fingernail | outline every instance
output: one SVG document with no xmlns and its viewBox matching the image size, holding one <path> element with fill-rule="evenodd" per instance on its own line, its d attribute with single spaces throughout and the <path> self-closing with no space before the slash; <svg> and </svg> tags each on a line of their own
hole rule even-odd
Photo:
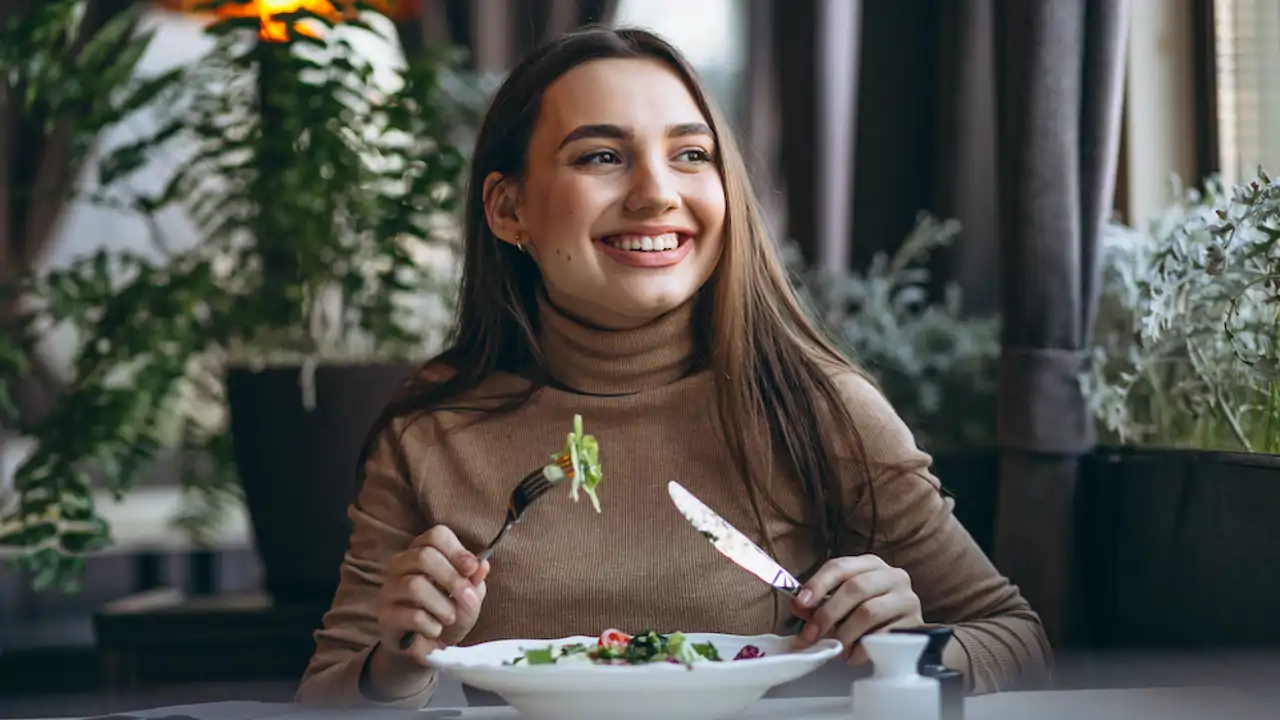
<svg viewBox="0 0 1280 720">
<path fill-rule="evenodd" d="M 803 589 L 799 594 L 797 599 L 800 604 L 806 606 L 809 604 L 813 596 L 812 592 L 808 589 Z"/>
<path fill-rule="evenodd" d="M 469 587 L 463 589 L 460 595 L 460 599 L 465 606 L 474 607 L 478 602 L 478 598 L 475 592 Z"/>
<path fill-rule="evenodd" d="M 818 638 L 818 629 L 816 625 L 810 623 L 805 626 L 803 633 L 805 640 L 811 643 L 815 642 Z"/>
</svg>

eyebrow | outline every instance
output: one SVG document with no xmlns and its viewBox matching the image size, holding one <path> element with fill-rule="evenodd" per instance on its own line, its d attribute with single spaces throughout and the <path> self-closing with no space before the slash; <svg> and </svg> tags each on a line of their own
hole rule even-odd
<svg viewBox="0 0 1280 720">
<path fill-rule="evenodd" d="M 601 138 L 619 140 L 628 140 L 634 138 L 634 133 L 628 128 L 612 124 L 586 124 L 577 127 L 565 136 L 558 147 L 562 148 L 575 141 L 590 138 Z M 667 138 L 673 138 L 700 135 L 714 136 L 708 124 L 698 122 L 670 125 L 667 129 Z"/>
</svg>

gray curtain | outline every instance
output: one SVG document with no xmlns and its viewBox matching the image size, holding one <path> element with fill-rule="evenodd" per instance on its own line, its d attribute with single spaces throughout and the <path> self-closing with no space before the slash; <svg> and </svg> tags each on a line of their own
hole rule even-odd
<svg viewBox="0 0 1280 720">
<path fill-rule="evenodd" d="M 424 47 L 448 43 L 470 50 L 472 69 L 483 72 L 503 72 L 509 69 L 524 55 L 541 43 L 574 28 L 589 24 L 609 22 L 617 0 L 421 0 L 418 18 L 399 25 L 401 41 L 407 54 L 414 55 Z"/>
<path fill-rule="evenodd" d="M 875 2 L 752 0 L 754 32 L 771 41 L 755 54 L 768 58 L 770 72 L 753 72 L 751 144 L 765 159 L 761 176 L 782 190 L 782 226 L 817 266 L 863 267 L 876 252 L 895 250 L 921 209 L 961 221 L 963 228 L 954 248 L 930 258 L 937 282 L 959 281 L 970 313 L 1003 315 L 1004 333 L 996 423 L 1001 458 L 995 560 L 1041 611 L 1055 644 L 1071 641 L 1074 620 L 1072 579 L 1076 475 L 1079 458 L 1094 446 L 1092 428 L 1076 378 L 1089 343 L 1096 295 L 1098 229 L 1112 207 L 1118 149 L 1128 0 L 926 0 Z M 835 7 L 852 4 L 852 14 Z"/>
<path fill-rule="evenodd" d="M 757 28 L 767 23 L 768 43 L 751 49 L 756 67 L 751 68 L 749 145 L 760 160 L 762 196 L 775 189 L 780 193 L 780 214 L 773 221 L 778 234 L 795 242 L 812 265 L 829 268 L 848 267 L 855 253 L 862 259 L 864 246 L 851 242 L 858 213 L 858 193 L 863 187 L 855 179 L 861 148 L 859 141 L 859 67 L 862 60 L 860 41 L 863 13 L 872 11 L 859 0 L 811 0 L 804 2 L 751 0 L 768 10 L 753 8 L 748 24 Z M 771 59 L 773 73 L 762 72 L 760 55 Z M 771 139 L 764 128 L 777 135 Z"/>
<path fill-rule="evenodd" d="M 764 161 L 760 173 L 782 196 L 779 229 L 802 247 L 811 263 L 826 267 L 863 269 L 877 252 L 893 252 L 911 229 L 920 210 L 959 220 L 963 229 L 954 246 L 930 257 L 937 291 L 954 279 L 964 291 L 966 311 L 985 316 L 999 311 L 999 283 L 992 277 L 996 254 L 997 206 L 993 0 L 913 0 L 909 2 L 863 2 L 859 0 L 812 0 L 791 3 L 751 0 L 754 43 L 749 144 Z"/>
<path fill-rule="evenodd" d="M 1093 426 L 1077 379 L 1090 344 L 1098 291 L 1098 240 L 1103 221 L 1110 213 L 1114 190 L 1128 23 L 1128 0 L 1003 0 L 996 5 L 1000 200 L 1003 330 L 997 429 L 1002 452 L 995 561 L 1017 582 L 1042 615 L 1055 643 L 1071 642 L 1084 620 L 1074 609 L 1075 492 L 1080 458 L 1094 446 Z"/>
</svg>

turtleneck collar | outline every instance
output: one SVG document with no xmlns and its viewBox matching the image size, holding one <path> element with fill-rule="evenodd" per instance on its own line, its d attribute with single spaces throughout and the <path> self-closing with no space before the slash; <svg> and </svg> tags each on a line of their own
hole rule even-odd
<svg viewBox="0 0 1280 720">
<path fill-rule="evenodd" d="M 667 385 L 685 376 L 691 368 L 694 354 L 693 309 L 695 304 L 692 300 L 638 328 L 627 330 L 607 330 L 588 326 L 563 314 L 550 303 L 544 290 L 538 292 L 540 342 L 552 379 L 576 392 L 600 395 L 623 395 Z"/>
</svg>

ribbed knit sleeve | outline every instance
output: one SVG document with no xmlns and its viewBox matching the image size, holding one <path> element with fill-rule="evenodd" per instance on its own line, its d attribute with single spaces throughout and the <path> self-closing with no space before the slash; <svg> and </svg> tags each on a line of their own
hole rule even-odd
<svg viewBox="0 0 1280 720">
<path fill-rule="evenodd" d="M 943 658 L 947 665 L 964 672 L 969 689 L 974 694 L 1038 686 L 1045 679 L 1053 658 L 1040 619 L 1013 584 L 1002 576 L 953 514 L 954 501 L 940 493 L 940 481 L 929 472 L 931 457 L 917 448 L 912 433 L 884 397 L 869 381 L 848 373 L 839 379 L 863 444 L 875 491 L 875 543 L 871 550 L 887 562 L 906 571 L 921 602 L 925 622 L 952 626 L 954 636 Z M 873 507 L 863 502 L 854 512 L 858 527 L 869 527 Z M 856 554 L 865 550 L 865 545 L 842 549 L 842 554 Z"/>
<path fill-rule="evenodd" d="M 361 678 L 378 639 L 376 610 L 385 567 L 392 556 L 406 549 L 412 540 L 429 527 L 408 472 L 409 465 L 399 440 L 399 425 L 394 425 L 378 441 L 366 462 L 366 472 L 363 484 L 348 513 L 354 529 L 340 571 L 340 581 L 331 607 L 323 617 L 322 628 L 315 633 L 316 648 L 296 693 L 299 703 L 336 707 L 385 707 L 420 709 L 428 702 L 437 685 L 434 671 L 424 668 L 418 676 L 405 678 L 400 691 L 389 702 L 374 702 L 361 691 Z"/>
</svg>

